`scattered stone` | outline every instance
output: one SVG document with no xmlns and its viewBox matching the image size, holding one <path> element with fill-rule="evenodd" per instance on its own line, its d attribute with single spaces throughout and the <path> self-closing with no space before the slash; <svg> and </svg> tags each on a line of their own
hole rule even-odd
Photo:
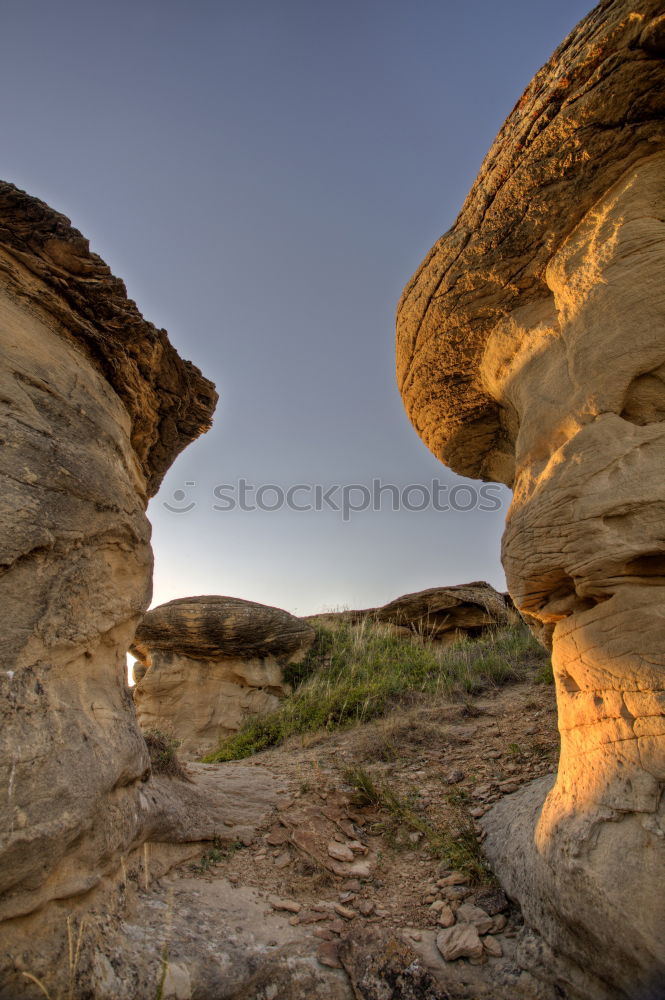
<svg viewBox="0 0 665 1000">
<path fill-rule="evenodd" d="M 339 899 L 342 904 L 344 904 L 352 901 L 356 898 L 357 894 L 355 892 L 347 891 L 339 894 Z"/>
<path fill-rule="evenodd" d="M 475 904 L 480 907 L 491 916 L 501 913 L 508 908 L 508 900 L 504 892 L 500 888 L 483 890 L 477 893 L 475 897 Z"/>
<path fill-rule="evenodd" d="M 458 871 L 455 871 L 437 881 L 437 886 L 441 888 L 451 886 L 467 885 L 469 881 L 468 876 Z"/>
<path fill-rule="evenodd" d="M 343 862 L 353 862 L 355 857 L 353 851 L 348 847 L 335 841 L 331 841 L 328 845 L 327 850 L 329 856 L 338 861 Z"/>
<path fill-rule="evenodd" d="M 489 936 L 485 936 L 482 941 L 485 952 L 492 957 L 499 958 L 503 956 L 503 950 L 500 942 L 495 937 Z"/>
<path fill-rule="evenodd" d="M 520 785 L 516 782 L 512 781 L 510 782 L 502 782 L 499 786 L 503 794 L 510 794 L 519 790 Z"/>
<path fill-rule="evenodd" d="M 481 807 L 476 807 L 469 810 L 470 815 L 475 819 L 481 818 L 485 814 L 486 810 L 485 807 L 479 806 Z"/>
<path fill-rule="evenodd" d="M 342 890 L 357 893 L 361 891 L 361 885 L 360 881 L 356 879 L 352 879 L 344 882 L 341 887 Z"/>
<path fill-rule="evenodd" d="M 467 886 L 450 886 L 443 889 L 442 891 L 444 895 L 449 902 L 458 901 L 462 901 L 472 893 L 472 890 Z"/>
<path fill-rule="evenodd" d="M 344 906 L 340 904 L 334 904 L 333 908 L 337 914 L 347 920 L 352 920 L 357 915 L 355 910 Z"/>
<path fill-rule="evenodd" d="M 507 917 L 503 914 L 499 914 L 493 917 L 493 924 L 490 933 L 495 934 L 499 933 L 504 930 L 507 924 Z"/>
<path fill-rule="evenodd" d="M 314 910 L 304 910 L 306 911 L 301 911 L 297 918 L 298 922 L 305 924 L 320 922 L 328 919 L 329 914 L 325 912 L 318 912 Z"/>
<path fill-rule="evenodd" d="M 271 895 L 268 900 L 273 909 L 287 911 L 296 914 L 300 912 L 303 905 L 296 901 L 287 899 L 281 899 Z"/>
<path fill-rule="evenodd" d="M 280 825 L 273 828 L 264 838 L 267 844 L 274 847 L 280 846 L 288 842 L 290 838 L 290 834 L 287 828 Z"/>
<path fill-rule="evenodd" d="M 358 840 L 350 840 L 347 845 L 355 854 L 366 855 L 368 852 L 368 847 L 364 844 Z"/>
<path fill-rule="evenodd" d="M 481 908 L 470 903 L 464 903 L 457 909 L 457 918 L 460 923 L 466 923 L 473 924 L 477 929 L 479 934 L 486 934 L 490 932 L 493 926 L 493 918 Z"/>
<path fill-rule="evenodd" d="M 359 912 L 365 917 L 369 916 L 373 913 L 375 909 L 375 905 L 373 901 L 369 900 L 362 900 L 358 906 Z"/>
<path fill-rule="evenodd" d="M 477 929 L 474 925 L 461 923 L 443 930 L 437 935 L 436 944 L 443 958 L 447 961 L 453 961 L 460 958 L 481 958 L 483 954 L 483 944 L 479 936 Z"/>
<path fill-rule="evenodd" d="M 455 769 L 448 773 L 444 780 L 448 784 L 458 784 L 464 779 L 465 775 L 463 771 L 458 769 Z"/>
<path fill-rule="evenodd" d="M 444 904 L 439 913 L 437 922 L 439 926 L 446 928 L 453 926 L 456 921 L 456 916 L 452 909 L 448 904 Z"/>
<path fill-rule="evenodd" d="M 291 862 L 291 854 L 287 851 L 282 853 L 275 858 L 274 864 L 277 869 L 282 869 L 288 866 Z"/>
<path fill-rule="evenodd" d="M 333 968 L 343 968 L 339 957 L 337 941 L 324 941 L 319 946 L 317 950 L 317 959 L 319 963 L 325 966 Z"/>
<path fill-rule="evenodd" d="M 348 871 L 353 874 L 358 876 L 361 878 L 369 878 L 371 869 L 368 861 L 355 861 Z"/>
</svg>

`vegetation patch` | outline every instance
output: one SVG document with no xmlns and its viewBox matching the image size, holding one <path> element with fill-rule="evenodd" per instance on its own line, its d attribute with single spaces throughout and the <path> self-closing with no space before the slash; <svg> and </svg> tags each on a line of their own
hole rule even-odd
<svg viewBox="0 0 665 1000">
<path fill-rule="evenodd" d="M 214 837 L 210 847 L 203 853 L 198 863 L 193 863 L 189 865 L 190 871 L 196 874 L 204 874 L 212 868 L 217 866 L 222 862 L 229 859 L 244 845 L 239 841 L 234 841 L 230 843 L 225 843 L 218 837 Z"/>
<path fill-rule="evenodd" d="M 242 729 L 204 759 L 210 763 L 241 759 L 281 743 L 290 736 L 363 723 L 387 713 L 399 704 L 413 703 L 424 696 L 461 697 L 479 693 L 488 688 L 531 678 L 546 665 L 547 654 L 524 624 L 518 624 L 497 629 L 477 639 L 464 639 L 445 646 L 414 636 L 411 640 L 395 635 L 389 627 L 367 620 L 359 624 L 339 623 L 335 625 L 316 623 L 317 637 L 308 657 L 290 671 L 288 679 L 295 687 L 294 693 L 275 712 L 248 720 Z"/>
<path fill-rule="evenodd" d="M 148 750 L 153 772 L 167 775 L 185 780 L 189 780 L 186 772 L 177 755 L 177 751 L 181 742 L 172 735 L 158 729 L 151 729 L 143 734 Z"/>
<path fill-rule="evenodd" d="M 456 800 L 453 793 L 448 798 L 447 823 L 435 825 L 417 813 L 408 799 L 401 797 L 385 783 L 376 782 L 365 769 L 356 767 L 347 770 L 344 774 L 345 782 L 354 789 L 354 804 L 359 808 L 370 806 L 385 813 L 387 818 L 380 831 L 394 848 L 399 846 L 399 828 L 404 827 L 422 835 L 431 856 L 446 863 L 450 868 L 464 872 L 475 883 L 491 883 L 495 880 L 482 854 L 471 817 L 461 802 Z"/>
</svg>

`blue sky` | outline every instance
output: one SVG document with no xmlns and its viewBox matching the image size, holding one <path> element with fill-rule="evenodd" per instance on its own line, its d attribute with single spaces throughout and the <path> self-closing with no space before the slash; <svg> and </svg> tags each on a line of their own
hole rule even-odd
<svg viewBox="0 0 665 1000">
<path fill-rule="evenodd" d="M 174 346 L 216 382 L 221 397 L 213 429 L 178 458 L 149 509 L 155 554 L 155 603 L 198 593 L 228 594 L 274 604 L 302 614 L 333 607 L 377 605 L 409 590 L 482 578 L 504 587 L 498 548 L 509 492 L 502 488 L 498 510 L 365 510 L 343 519 L 341 511 L 216 511 L 214 489 L 243 480 L 254 486 L 362 484 L 461 484 L 423 447 L 404 415 L 394 378 L 394 310 L 403 286 L 433 242 L 451 225 L 501 124 L 533 75 L 589 7 L 573 0 L 413 1 L 306 3 L 300 0 L 228 2 L 26 2 L 4 7 L 0 70 L 3 81 L 3 176 L 67 214 L 121 278 L 147 318 L 168 330 Z"/>
</svg>

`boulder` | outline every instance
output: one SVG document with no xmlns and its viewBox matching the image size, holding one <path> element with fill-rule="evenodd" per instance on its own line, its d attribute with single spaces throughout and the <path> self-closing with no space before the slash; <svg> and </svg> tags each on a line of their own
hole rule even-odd
<svg viewBox="0 0 665 1000">
<path fill-rule="evenodd" d="M 139 722 L 144 730 L 161 729 L 171 733 L 181 741 L 182 750 L 189 753 L 202 753 L 216 746 L 220 738 L 236 732 L 248 716 L 267 713 L 275 709 L 290 689 L 283 676 L 284 667 L 303 658 L 314 638 L 314 628 L 283 610 L 240 599 L 220 596 L 201 596 L 174 600 L 149 611 L 138 628 L 131 651 L 142 661 L 145 671 L 133 691 Z"/>
<path fill-rule="evenodd" d="M 502 128 L 452 229 L 439 240 L 405 289 L 398 311 L 397 360 L 399 385 L 411 420 L 434 454 L 460 474 L 505 482 L 514 492 L 502 545 L 509 590 L 517 608 L 553 646 L 562 756 L 555 784 L 519 792 L 486 815 L 486 849 L 504 884 L 557 956 L 567 956 L 586 975 L 585 997 L 656 997 L 665 976 L 665 653 L 665 561 L 663 481 L 665 462 L 665 227 L 665 73 L 662 4 L 657 0 L 604 0 L 578 26 L 531 83 Z"/>
<path fill-rule="evenodd" d="M 479 931 L 475 924 L 460 922 L 439 932 L 436 939 L 436 945 L 442 956 L 447 961 L 454 961 L 460 958 L 469 958 L 478 959 L 482 957 L 483 951 L 483 944 L 479 936 Z"/>
<path fill-rule="evenodd" d="M 145 507 L 171 462 L 187 443 L 209 427 L 216 400 L 214 388 L 193 365 L 180 359 L 163 332 L 144 320 L 123 286 L 66 218 L 8 183 L 0 183 L 0 377 L 2 381 L 2 489 L 0 501 L 0 592 L 3 611 L 0 732 L 0 983 L 4 983 L 4 961 L 18 954 L 10 925 L 23 928 L 30 948 L 39 940 L 39 928 L 25 922 L 28 914 L 45 912 L 48 903 L 89 893 L 153 830 L 150 763 L 126 682 L 125 654 L 151 596 L 152 555 Z M 60 910 L 57 935 L 66 933 L 65 921 Z"/>
<path fill-rule="evenodd" d="M 466 584 L 432 588 L 400 597 L 381 607 L 321 614 L 312 616 L 307 620 L 342 621 L 357 625 L 366 619 L 391 626 L 398 635 L 415 635 L 440 642 L 450 642 L 463 636 L 478 636 L 488 629 L 506 624 L 516 616 L 502 595 L 489 584 L 483 581 Z"/>
</svg>

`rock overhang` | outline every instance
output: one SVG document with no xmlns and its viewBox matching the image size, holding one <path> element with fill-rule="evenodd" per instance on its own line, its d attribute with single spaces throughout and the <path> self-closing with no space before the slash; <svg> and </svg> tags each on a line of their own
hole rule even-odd
<svg viewBox="0 0 665 1000">
<path fill-rule="evenodd" d="M 502 127 L 453 227 L 437 242 L 405 288 L 397 310 L 397 377 L 407 414 L 422 439 L 437 457 L 461 475 L 514 483 L 514 415 L 496 399 L 483 364 L 492 333 L 518 309 L 542 311 L 549 317 L 552 294 L 545 271 L 553 254 L 604 193 L 635 163 L 665 148 L 665 51 L 662 6 L 657 0 L 608 0 L 599 4 L 566 39 L 532 81 Z"/>
<path fill-rule="evenodd" d="M 45 311 L 60 327 L 61 334 L 73 343 L 102 374 L 120 398 L 131 420 L 130 440 L 146 480 L 148 497 L 155 494 L 167 469 L 188 443 L 210 428 L 217 399 L 216 387 L 190 362 L 181 359 L 164 331 L 145 320 L 134 302 L 128 298 L 125 285 L 89 247 L 89 243 L 65 216 L 8 182 L 0 181 L 0 271 L 5 289 L 26 302 L 26 282 L 30 282 L 30 308 Z"/>
</svg>

